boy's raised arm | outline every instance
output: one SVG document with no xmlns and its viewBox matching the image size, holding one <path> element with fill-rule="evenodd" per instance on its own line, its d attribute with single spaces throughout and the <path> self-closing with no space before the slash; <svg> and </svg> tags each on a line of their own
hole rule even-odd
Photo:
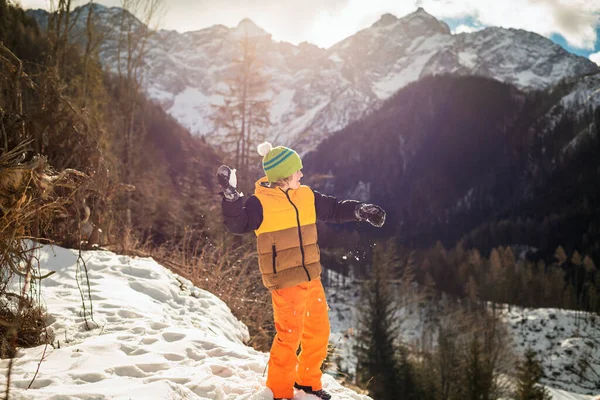
<svg viewBox="0 0 600 400">
<path fill-rule="evenodd" d="M 324 195 L 317 191 L 313 190 L 315 197 L 316 218 L 325 222 L 336 223 L 340 223 L 358 221 L 355 212 L 356 208 L 361 204 L 359 201 L 351 200 L 338 201 L 336 197 Z"/>
<path fill-rule="evenodd" d="M 242 196 L 233 202 L 229 201 L 224 197 L 222 201 L 222 212 L 224 219 L 224 223 L 229 232 L 236 234 L 242 234 L 254 231 L 260 227 L 263 217 L 262 211 L 262 206 L 259 200 L 253 195 L 244 202 L 244 197 Z"/>
<path fill-rule="evenodd" d="M 372 204 L 368 204 L 353 200 L 348 200 L 338 201 L 335 197 L 324 195 L 314 189 L 315 199 L 315 206 L 317 219 L 327 222 L 336 223 L 340 223 L 356 221 L 365 221 L 371 223 L 373 226 L 380 227 L 384 224 L 386 215 L 385 211 L 380 207 Z"/>
<path fill-rule="evenodd" d="M 236 190 L 237 182 L 235 170 L 223 165 L 217 170 L 217 180 L 222 190 L 220 193 L 223 196 L 222 201 L 222 211 L 225 226 L 231 233 L 238 234 L 242 234 L 250 232 L 257 229 L 261 225 L 263 217 L 263 213 L 261 202 L 253 195 L 244 202 L 244 195 L 240 193 Z"/>
</svg>

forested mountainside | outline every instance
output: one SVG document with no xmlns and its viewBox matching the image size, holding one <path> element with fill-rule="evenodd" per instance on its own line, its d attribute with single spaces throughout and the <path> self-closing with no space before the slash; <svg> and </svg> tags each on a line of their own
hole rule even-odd
<svg viewBox="0 0 600 400">
<path fill-rule="evenodd" d="M 568 253 L 576 249 L 595 258 L 600 257 L 600 210 L 593 204 L 599 204 L 600 194 L 596 182 L 600 167 L 597 151 L 600 145 L 600 113 L 593 89 L 600 86 L 600 80 L 594 76 L 565 81 L 551 89 L 527 93 L 507 84 L 483 78 L 446 76 L 425 78 L 399 91 L 378 110 L 327 139 L 314 152 L 307 155 L 305 163 L 309 175 L 331 175 L 316 184 L 343 197 L 358 197 L 383 205 L 389 212 L 389 221 L 384 228 L 385 234 L 393 234 L 403 245 L 419 247 L 431 246 L 438 240 L 448 247 L 460 242 L 467 247 L 476 247 L 487 253 L 493 246 L 524 245 L 539 257 L 551 259 L 557 246 L 563 245 Z"/>
</svg>

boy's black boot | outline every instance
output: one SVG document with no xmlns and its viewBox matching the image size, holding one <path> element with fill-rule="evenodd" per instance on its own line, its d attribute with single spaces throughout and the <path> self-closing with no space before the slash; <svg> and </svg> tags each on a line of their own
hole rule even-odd
<svg viewBox="0 0 600 400">
<path fill-rule="evenodd" d="M 296 383 L 295 382 L 294 386 L 296 389 L 304 391 L 306 394 L 310 394 L 315 396 L 321 399 L 327 400 L 331 400 L 331 395 L 327 392 L 326 391 L 321 389 L 322 390 L 313 391 L 311 386 L 303 386 Z"/>
</svg>

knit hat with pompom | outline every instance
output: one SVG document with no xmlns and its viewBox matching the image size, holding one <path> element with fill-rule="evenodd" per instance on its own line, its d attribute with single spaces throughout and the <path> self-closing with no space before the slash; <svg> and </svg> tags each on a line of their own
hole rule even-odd
<svg viewBox="0 0 600 400">
<path fill-rule="evenodd" d="M 269 182 L 275 182 L 293 175 L 297 171 L 303 168 L 301 159 L 297 152 L 289 148 L 282 146 L 272 147 L 271 143 L 265 142 L 258 146 L 258 152 L 263 158 L 262 165 Z"/>
</svg>

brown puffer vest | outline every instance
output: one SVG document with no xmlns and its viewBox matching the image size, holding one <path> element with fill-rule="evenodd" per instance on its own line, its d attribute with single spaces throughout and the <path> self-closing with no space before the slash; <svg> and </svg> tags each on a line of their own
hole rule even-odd
<svg viewBox="0 0 600 400">
<path fill-rule="evenodd" d="M 263 209 L 263 219 L 260 227 L 256 230 L 259 265 L 264 285 L 269 289 L 280 289 L 297 285 L 302 282 L 319 279 L 321 274 L 320 251 L 317 242 L 317 236 L 315 202 L 315 196 L 313 192 L 308 186 L 302 185 L 296 190 L 289 189 L 286 193 L 277 187 L 266 187 L 267 179 L 265 177 L 256 182 L 254 195 L 259 199 Z"/>
</svg>

